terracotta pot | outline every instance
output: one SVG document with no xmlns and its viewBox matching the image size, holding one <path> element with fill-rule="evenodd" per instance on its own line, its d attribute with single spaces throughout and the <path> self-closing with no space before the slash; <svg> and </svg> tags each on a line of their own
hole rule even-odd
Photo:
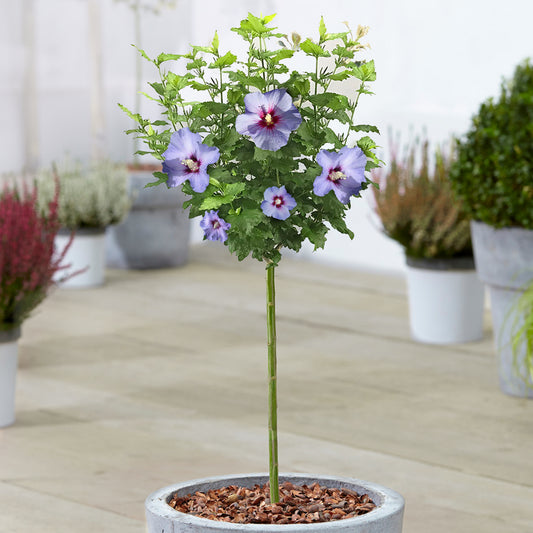
<svg viewBox="0 0 533 533">
<path fill-rule="evenodd" d="M 230 532 L 267 533 L 271 532 L 298 533 L 308 532 L 321 533 L 325 532 L 338 533 L 401 533 L 404 507 L 404 499 L 397 493 L 384 487 L 364 481 L 347 478 L 328 476 L 314 476 L 306 474 L 290 474 L 280 475 L 280 482 L 289 481 L 295 484 L 311 484 L 315 482 L 328 487 L 347 488 L 361 494 L 368 494 L 377 506 L 373 511 L 355 518 L 312 524 L 277 525 L 267 524 L 239 524 L 209 520 L 176 511 L 167 504 L 171 496 L 177 492 L 182 496 L 199 491 L 205 491 L 231 485 L 251 487 L 257 484 L 265 484 L 268 480 L 268 474 L 249 474 L 227 477 L 207 478 L 173 485 L 157 491 L 148 497 L 145 503 L 148 533 L 175 533 Z"/>
</svg>

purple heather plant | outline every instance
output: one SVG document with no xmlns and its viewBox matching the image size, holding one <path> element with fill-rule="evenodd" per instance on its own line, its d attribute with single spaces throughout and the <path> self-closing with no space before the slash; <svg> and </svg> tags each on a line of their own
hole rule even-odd
<svg viewBox="0 0 533 533">
<path fill-rule="evenodd" d="M 279 187 L 274 186 L 267 189 L 264 194 L 264 200 L 261 204 L 261 209 L 265 215 L 281 220 L 286 220 L 290 215 L 290 210 L 296 207 L 296 202 L 292 196 L 286 191 L 285 186 Z"/>
<path fill-rule="evenodd" d="M 361 42 L 368 28 L 359 26 L 355 33 L 348 28 L 340 33 L 329 33 L 321 18 L 317 39 L 303 39 L 293 31 L 290 38 L 270 25 L 274 15 L 259 17 L 250 14 L 233 30 L 246 42 L 249 51 L 243 59 L 228 51 L 222 53 L 217 32 L 209 46 L 194 46 L 185 54 L 163 53 L 152 59 L 142 50 L 138 50 L 157 70 L 159 79 L 150 84 L 163 111 L 162 118 L 151 120 L 120 106 L 138 125 L 131 133 L 136 133 L 148 147 L 140 154 L 151 154 L 163 162 L 163 172 L 154 173 L 155 181 L 146 186 L 165 184 L 169 187 L 180 185 L 189 198 L 185 203 L 191 217 L 201 216 L 205 239 L 222 241 L 240 260 L 250 256 L 266 264 L 267 292 L 267 327 L 269 382 L 269 458 L 271 502 L 279 501 L 277 437 L 277 397 L 274 275 L 283 247 L 298 251 L 306 239 L 317 249 L 324 247 L 328 230 L 334 229 L 353 238 L 353 232 L 346 226 L 345 217 L 351 203 L 371 182 L 364 174 L 380 164 L 374 152 L 376 145 L 368 133 L 380 133 L 375 126 L 356 123 L 355 116 L 361 94 L 371 94 L 366 85 L 375 80 L 374 62 L 361 59 L 359 55 L 367 46 Z M 311 71 L 290 69 L 287 61 L 298 54 L 310 58 L 314 67 Z M 358 86 L 349 97 L 332 91 L 332 83 L 356 79 Z M 175 61 L 184 68 L 177 74 L 168 65 Z M 185 97 L 196 91 L 191 100 Z"/>
</svg>

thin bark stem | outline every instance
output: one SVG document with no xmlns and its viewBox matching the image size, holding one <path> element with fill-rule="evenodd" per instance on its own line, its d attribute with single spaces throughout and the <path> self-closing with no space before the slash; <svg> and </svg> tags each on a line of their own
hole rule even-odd
<svg viewBox="0 0 533 533">
<path fill-rule="evenodd" d="M 268 350 L 268 361 L 269 389 L 268 399 L 269 421 L 269 467 L 270 497 L 271 503 L 275 503 L 279 502 L 278 450 L 277 413 L 277 372 L 276 349 L 276 325 L 275 302 L 275 269 L 274 265 L 269 265 L 266 270 L 267 294 L 267 328 Z"/>
</svg>

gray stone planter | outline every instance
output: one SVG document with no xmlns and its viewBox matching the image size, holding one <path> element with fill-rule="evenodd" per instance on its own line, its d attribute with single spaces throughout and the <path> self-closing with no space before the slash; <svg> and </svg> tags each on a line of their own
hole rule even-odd
<svg viewBox="0 0 533 533">
<path fill-rule="evenodd" d="M 242 532 L 255 533 L 268 532 L 301 533 L 305 532 L 316 533 L 328 532 L 335 533 L 347 532 L 358 533 L 401 533 L 403 520 L 404 500 L 398 493 L 373 483 L 347 478 L 327 476 L 312 476 L 305 474 L 290 474 L 280 475 L 280 483 L 287 480 L 297 484 L 311 484 L 316 482 L 329 487 L 340 487 L 368 494 L 377 506 L 375 510 L 359 517 L 316 524 L 275 525 L 249 524 L 238 524 L 214 521 L 178 512 L 167 504 L 171 495 L 177 492 L 181 495 L 218 488 L 234 484 L 240 486 L 250 487 L 256 484 L 263 484 L 268 481 L 268 474 L 250 474 L 236 476 L 207 478 L 169 486 L 150 495 L 145 502 L 148 533 L 163 533 Z"/>
<path fill-rule="evenodd" d="M 145 185 L 154 180 L 151 172 L 141 171 L 130 174 L 130 194 L 132 198 L 132 208 L 126 219 L 121 223 L 108 229 L 106 248 L 107 265 L 116 268 L 141 269 L 167 268 L 180 266 L 186 263 L 188 259 L 190 224 L 187 212 L 183 210 L 182 205 L 187 198 L 179 188 L 168 189 L 164 184 L 156 187 L 145 188 Z"/>
<path fill-rule="evenodd" d="M 523 291 L 524 286 L 533 279 L 533 231 L 520 228 L 508 228 L 496 229 L 483 223 L 475 221 L 471 223 L 472 237 L 477 271 L 481 280 L 488 285 L 490 291 L 491 307 L 496 350 L 499 360 L 499 378 L 501 390 L 508 395 L 533 398 L 533 383 L 528 387 L 524 381 L 518 377 L 513 366 L 513 356 L 511 346 L 511 331 L 512 319 L 510 315 L 513 304 Z"/>
</svg>

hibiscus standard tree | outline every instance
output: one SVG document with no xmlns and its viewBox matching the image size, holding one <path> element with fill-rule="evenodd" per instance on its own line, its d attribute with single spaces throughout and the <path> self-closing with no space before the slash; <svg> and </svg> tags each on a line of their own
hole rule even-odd
<svg viewBox="0 0 533 533">
<path fill-rule="evenodd" d="M 270 25 L 274 16 L 257 17 L 250 14 L 233 30 L 247 42 L 248 54 L 242 59 L 228 51 L 221 51 L 217 33 L 209 47 L 193 46 L 188 54 L 162 54 L 152 59 L 142 50 L 138 50 L 158 70 L 158 80 L 150 84 L 154 96 L 148 96 L 163 108 L 162 119 L 150 120 L 123 108 L 139 125 L 132 132 L 144 140 L 146 148 L 138 153 L 153 155 L 162 162 L 163 171 L 154 173 L 156 180 L 147 186 L 181 187 L 190 198 L 185 204 L 191 217 L 202 217 L 200 225 L 207 239 L 220 241 L 241 260 L 249 256 L 265 263 L 267 287 L 267 320 L 269 387 L 269 458 L 271 503 L 279 500 L 277 433 L 275 294 L 275 268 L 280 260 L 283 247 L 298 251 L 307 238 L 316 249 L 324 247 L 327 233 L 332 228 L 353 238 L 353 232 L 345 225 L 345 216 L 352 200 L 371 183 L 364 173 L 380 164 L 374 153 L 376 145 L 366 133 L 379 133 L 375 126 L 357 123 L 355 117 L 360 95 L 371 94 L 366 84 L 375 80 L 374 63 L 356 57 L 367 46 L 361 42 L 366 33 L 366 27 L 329 34 L 322 18 L 315 41 L 294 33 L 289 37 Z M 331 85 L 351 78 L 358 80 L 358 87 L 350 97 L 334 92 Z M 301 63 L 312 66 L 310 71 L 295 68 Z"/>
</svg>

